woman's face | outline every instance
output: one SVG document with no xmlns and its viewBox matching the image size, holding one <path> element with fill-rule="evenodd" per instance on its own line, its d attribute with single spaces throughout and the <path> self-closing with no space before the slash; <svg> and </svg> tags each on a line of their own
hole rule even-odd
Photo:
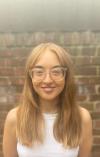
<svg viewBox="0 0 100 157">
<path fill-rule="evenodd" d="M 32 70 L 33 70 L 32 75 L 32 79 L 33 87 L 35 91 L 38 95 L 40 100 L 49 101 L 58 100 L 59 96 L 59 94 L 63 91 L 65 83 L 65 77 L 61 75 L 63 75 L 63 70 L 61 65 L 56 55 L 52 52 L 48 50 L 42 54 L 38 60 L 35 64 Z"/>
</svg>

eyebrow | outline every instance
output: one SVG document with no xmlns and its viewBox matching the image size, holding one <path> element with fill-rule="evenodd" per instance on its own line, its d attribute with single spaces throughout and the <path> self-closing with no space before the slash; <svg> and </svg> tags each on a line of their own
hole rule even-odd
<svg viewBox="0 0 100 157">
<path fill-rule="evenodd" d="M 37 65 L 35 66 L 33 67 L 35 68 L 45 68 L 43 66 Z"/>
<path fill-rule="evenodd" d="M 54 68 L 65 67 L 60 65 L 56 65 L 50 68 Z M 46 68 L 40 65 L 36 65 L 36 66 L 33 67 L 36 68 Z"/>
</svg>

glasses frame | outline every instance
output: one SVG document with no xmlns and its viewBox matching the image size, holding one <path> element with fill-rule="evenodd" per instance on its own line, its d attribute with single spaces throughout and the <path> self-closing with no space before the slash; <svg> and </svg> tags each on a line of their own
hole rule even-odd
<svg viewBox="0 0 100 157">
<path fill-rule="evenodd" d="M 44 70 L 44 74 L 46 74 L 43 76 L 43 78 L 42 78 L 38 81 L 36 79 L 36 82 L 40 82 L 44 81 L 43 80 L 46 76 L 47 73 L 48 75 L 49 74 L 50 78 L 54 81 L 58 81 L 56 82 L 63 80 L 63 77 L 64 79 L 66 75 L 66 71 L 69 69 L 66 67 L 62 66 L 58 66 L 56 67 L 52 67 L 52 68 L 48 70 L 48 73 L 47 70 L 45 68 L 41 67 L 35 67 L 29 71 L 29 74 L 32 80 L 33 79 L 35 78 L 32 76 L 32 71 L 33 73 L 34 69 L 38 69 L 39 68 Z M 64 71 L 64 75 L 63 75 L 62 79 L 58 80 L 53 79 L 51 73 L 50 73 L 52 70 L 53 69 L 57 69 L 55 68 L 60 68 Z"/>
</svg>

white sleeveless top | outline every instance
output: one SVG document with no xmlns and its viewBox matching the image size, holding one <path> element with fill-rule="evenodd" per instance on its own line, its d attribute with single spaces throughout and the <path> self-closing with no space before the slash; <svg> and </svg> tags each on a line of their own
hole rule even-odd
<svg viewBox="0 0 100 157">
<path fill-rule="evenodd" d="M 68 149 L 63 148 L 62 144 L 58 143 L 55 139 L 53 135 L 53 127 L 54 121 L 56 117 L 56 114 L 44 114 L 45 123 L 46 129 L 45 135 L 44 144 L 32 147 L 28 147 L 18 142 L 17 144 L 17 148 L 18 156 L 21 157 L 77 157 L 78 155 L 79 147 L 74 148 L 72 149 L 68 148 Z"/>
</svg>

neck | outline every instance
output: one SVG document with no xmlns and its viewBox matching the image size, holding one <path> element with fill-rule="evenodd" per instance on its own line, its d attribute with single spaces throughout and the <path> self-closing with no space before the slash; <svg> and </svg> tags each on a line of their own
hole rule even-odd
<svg viewBox="0 0 100 157">
<path fill-rule="evenodd" d="M 40 100 L 40 107 L 42 112 L 45 113 L 56 113 L 58 110 L 58 101 L 50 101 Z"/>
</svg>

